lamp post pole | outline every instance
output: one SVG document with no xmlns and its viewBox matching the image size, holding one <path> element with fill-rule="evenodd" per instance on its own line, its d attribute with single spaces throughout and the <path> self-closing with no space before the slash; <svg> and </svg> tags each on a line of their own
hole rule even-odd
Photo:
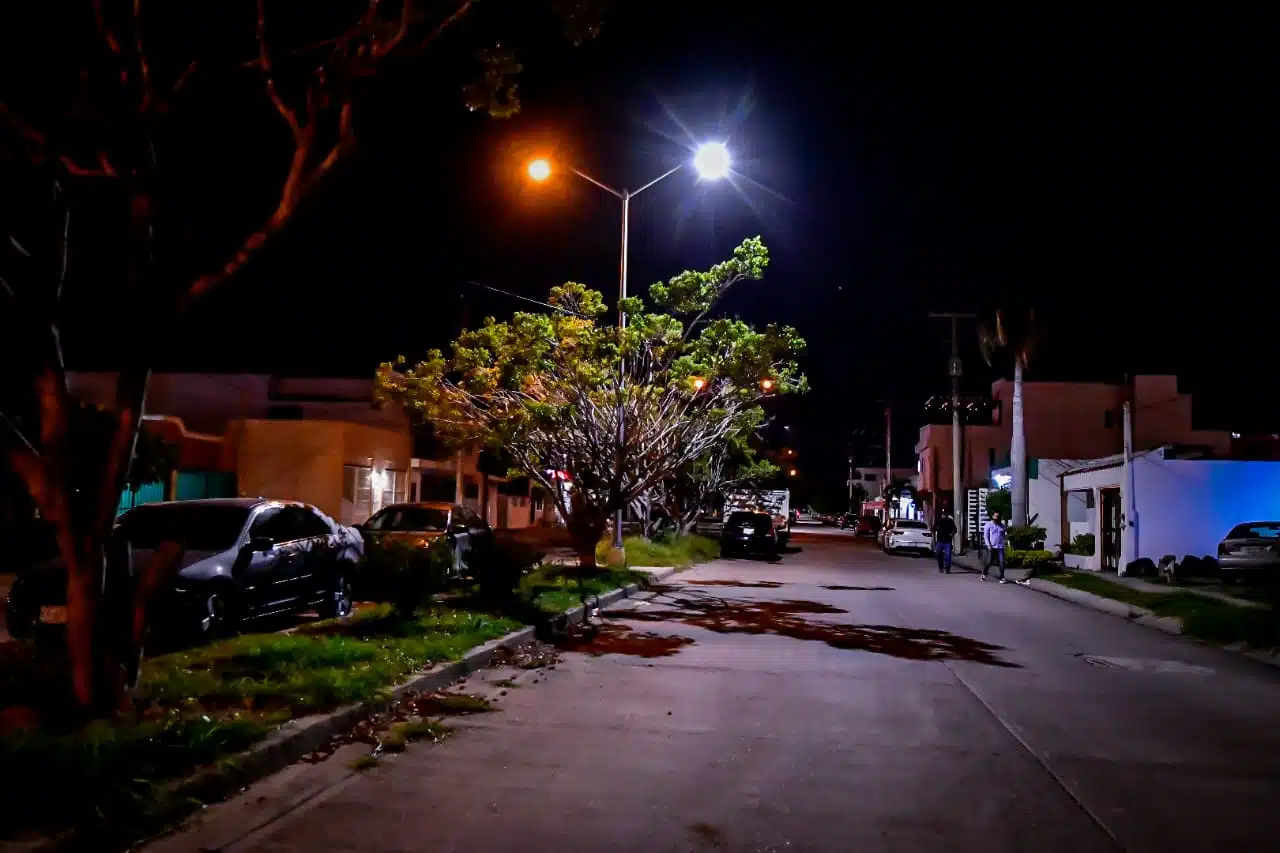
<svg viewBox="0 0 1280 853">
<path fill-rule="evenodd" d="M 621 224 L 621 248 L 619 270 L 619 290 L 618 327 L 620 332 L 626 328 L 626 315 L 621 302 L 627 298 L 630 203 L 631 199 L 682 169 L 684 164 L 679 164 L 633 191 L 625 189 L 618 190 L 573 167 L 569 167 L 574 174 L 619 199 L 622 207 Z M 626 431 L 625 424 L 625 357 L 621 357 L 619 365 L 619 379 L 617 481 L 620 489 L 624 476 Z M 613 562 L 622 562 L 626 559 L 623 542 L 623 525 L 625 508 L 620 505 L 615 514 L 611 557 Z"/>
<path fill-rule="evenodd" d="M 626 326 L 626 315 L 623 305 L 627 293 L 630 202 L 632 198 L 652 187 L 683 168 L 683 163 L 675 166 L 634 191 L 616 189 L 571 166 L 567 169 L 589 183 L 619 199 L 622 205 L 618 319 L 619 339 Z M 723 143 L 707 143 L 700 147 L 693 163 L 701 177 L 715 179 L 729 174 L 729 157 Z M 625 356 L 620 353 L 618 415 L 617 484 L 620 491 L 625 475 L 626 452 L 625 401 L 625 387 L 626 373 Z M 614 532 L 611 557 L 613 562 L 625 562 L 622 530 L 625 510 L 620 500 L 614 520 Z M 544 181 L 551 175 L 552 167 L 547 159 L 538 159 L 529 164 L 529 176 L 536 181 Z"/>
</svg>

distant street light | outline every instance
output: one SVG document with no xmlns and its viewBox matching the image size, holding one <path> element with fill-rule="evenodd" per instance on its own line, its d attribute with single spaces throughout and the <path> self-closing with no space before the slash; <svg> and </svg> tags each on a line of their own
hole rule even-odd
<svg viewBox="0 0 1280 853">
<path fill-rule="evenodd" d="M 706 383 L 704 379 L 700 377 L 695 377 L 692 381 L 692 385 L 695 391 L 701 391 L 705 387 Z"/>
<path fill-rule="evenodd" d="M 761 389 L 767 392 L 772 390 L 774 386 L 773 380 L 767 378 L 760 381 L 760 385 Z"/>
<path fill-rule="evenodd" d="M 793 468 L 792 467 L 789 471 L 789 476 L 794 477 L 796 477 L 798 473 L 797 469 Z"/>
<path fill-rule="evenodd" d="M 625 329 L 626 317 L 621 304 L 627 295 L 629 224 L 630 200 L 683 168 L 687 164 L 681 163 L 648 182 L 635 191 L 616 189 L 571 166 L 564 167 L 584 180 L 618 198 L 622 204 L 618 326 Z M 726 177 L 730 173 L 731 159 L 727 148 L 723 142 L 708 142 L 699 146 L 694 155 L 692 164 L 699 177 L 708 180 L 715 180 Z M 542 157 L 532 160 L 528 165 L 527 170 L 530 180 L 541 183 L 549 179 L 553 170 L 549 159 Z M 619 507 L 615 518 L 613 547 L 620 557 L 623 551 L 622 530 L 624 511 Z M 619 415 L 620 442 L 625 441 L 624 417 Z M 695 383 L 695 390 L 702 388 Z"/>
</svg>

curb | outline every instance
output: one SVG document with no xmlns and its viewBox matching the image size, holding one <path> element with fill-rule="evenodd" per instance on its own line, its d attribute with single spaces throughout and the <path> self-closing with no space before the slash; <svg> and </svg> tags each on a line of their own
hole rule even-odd
<svg viewBox="0 0 1280 853">
<path fill-rule="evenodd" d="M 1029 589 L 1094 610 L 1127 619 L 1147 628 L 1158 630 L 1171 635 L 1183 635 L 1182 622 L 1175 617 L 1161 617 L 1144 608 L 1040 579 L 1034 579 Z M 1280 653 L 1268 653 L 1237 647 L 1212 645 L 1190 637 L 1194 641 L 1202 645 L 1247 658 L 1274 668 L 1280 668 Z"/>
<path fill-rule="evenodd" d="M 391 688 L 383 699 L 346 706 L 335 710 L 289 721 L 265 740 L 249 750 L 224 760 L 218 768 L 199 773 L 179 783 L 173 790 L 183 797 L 201 799 L 201 794 L 211 797 L 219 795 L 230 786 L 243 787 L 293 764 L 306 754 L 321 749 L 336 735 L 350 728 L 364 716 L 382 711 L 407 695 L 438 691 L 488 665 L 499 650 L 529 642 L 535 637 L 537 626 L 527 626 L 474 648 L 457 661 L 439 665 Z M 648 583 L 635 583 L 609 591 L 598 598 L 600 607 L 629 596 L 651 583 L 662 580 L 674 573 L 676 569 L 663 569 L 651 573 Z M 584 608 L 580 605 L 551 620 L 557 626 L 570 626 L 583 620 Z"/>
<path fill-rule="evenodd" d="M 382 711 L 406 695 L 438 691 L 487 666 L 499 650 L 533 640 L 539 626 L 527 626 L 474 648 L 455 661 L 439 665 L 391 688 L 383 699 L 345 706 L 326 713 L 311 715 L 286 722 L 274 733 L 248 750 L 226 758 L 215 765 L 173 784 L 168 792 L 182 799 L 210 803 L 294 764 L 304 755 L 321 749 L 336 735 L 349 729 L 365 716 Z M 44 841 L 16 842 L 0 840 L 0 853 L 54 853 L 76 844 L 79 834 L 72 830 Z M 611 590 L 597 597 L 596 604 L 600 609 L 668 578 L 678 570 L 674 568 L 637 568 L 649 575 L 647 580 Z M 580 605 L 550 620 L 555 630 L 581 622 L 585 611 Z M 159 839 L 153 838 L 137 842 L 143 845 Z"/>
</svg>

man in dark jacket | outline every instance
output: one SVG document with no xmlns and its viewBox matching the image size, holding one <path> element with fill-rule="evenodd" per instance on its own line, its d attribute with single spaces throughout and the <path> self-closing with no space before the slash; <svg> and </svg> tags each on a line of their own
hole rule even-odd
<svg viewBox="0 0 1280 853">
<path fill-rule="evenodd" d="M 935 548 L 939 573 L 951 573 L 953 543 L 957 530 L 956 525 L 948 510 L 943 510 L 935 526 Z"/>
</svg>

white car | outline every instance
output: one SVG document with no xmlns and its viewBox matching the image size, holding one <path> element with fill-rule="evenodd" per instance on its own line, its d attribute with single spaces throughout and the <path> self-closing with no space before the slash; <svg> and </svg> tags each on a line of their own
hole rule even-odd
<svg viewBox="0 0 1280 853">
<path fill-rule="evenodd" d="M 904 519 L 892 519 L 883 532 L 883 550 L 889 554 L 905 551 L 921 554 L 932 553 L 934 548 L 933 535 L 926 522 Z"/>
</svg>

